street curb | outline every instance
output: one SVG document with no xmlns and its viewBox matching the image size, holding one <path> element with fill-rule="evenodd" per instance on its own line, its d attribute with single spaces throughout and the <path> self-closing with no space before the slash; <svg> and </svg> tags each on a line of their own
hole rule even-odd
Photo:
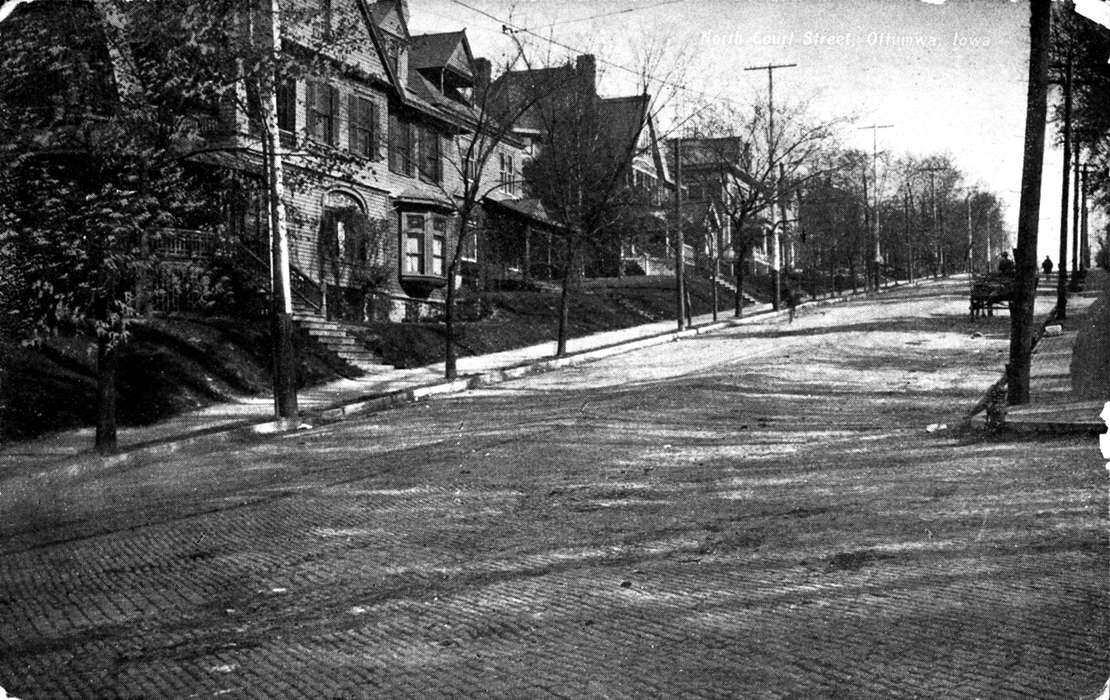
<svg viewBox="0 0 1110 700">
<path fill-rule="evenodd" d="M 1100 435 L 1107 431 L 1106 426 L 1103 422 L 1048 421 L 1044 422 L 1028 421 L 1012 421 L 1003 416 L 1001 423 L 994 431 L 1026 435 L 1035 434 L 1047 434 L 1060 436 L 1071 435 Z M 963 418 L 963 425 L 984 429 L 989 429 L 985 419 L 978 416 L 985 409 L 989 394 L 997 387 L 1005 387 L 1007 382 L 1006 368 L 1004 367 L 998 380 L 985 390 L 981 398 Z M 1030 350 L 1031 358 L 1035 353 L 1038 345 L 1045 335 L 1047 327 L 1056 322 L 1056 311 L 1054 307 L 1034 329 Z"/>
<path fill-rule="evenodd" d="M 122 466 L 137 460 L 169 456 L 185 448 L 202 444 L 213 446 L 252 438 L 281 436 L 382 411 L 434 397 L 447 395 L 602 359 L 620 354 L 747 324 L 753 319 L 787 315 L 788 309 L 770 309 L 679 330 L 675 330 L 582 351 L 561 357 L 547 357 L 507 367 L 365 397 L 307 410 L 297 418 L 243 420 L 128 446 L 111 455 L 98 455 L 91 451 L 65 458 L 38 471 L 11 479 L 6 486 L 6 491 L 19 490 L 20 482 L 39 483 L 61 476 L 76 478 L 88 473 Z M 873 291 L 835 296 L 798 304 L 797 310 L 841 303 L 888 291 L 919 286 L 918 282 Z"/>
</svg>

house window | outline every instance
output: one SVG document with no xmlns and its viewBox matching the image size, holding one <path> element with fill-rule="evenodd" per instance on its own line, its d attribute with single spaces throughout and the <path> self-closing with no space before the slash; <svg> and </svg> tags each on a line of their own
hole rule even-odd
<svg viewBox="0 0 1110 700">
<path fill-rule="evenodd" d="M 363 157 L 374 159 L 378 157 L 376 133 L 376 106 L 374 102 L 368 99 L 352 94 L 348 100 L 348 123 L 349 129 L 348 148 L 350 152 Z"/>
<path fill-rule="evenodd" d="M 472 226 L 468 226 L 467 232 L 465 233 L 462 246 L 460 253 L 460 259 L 469 262 L 477 262 L 478 256 L 478 237 L 477 230 Z"/>
<path fill-rule="evenodd" d="M 414 175 L 414 138 L 412 125 L 396 114 L 390 114 L 389 123 L 390 168 L 393 172 L 409 176 Z"/>
<path fill-rule="evenodd" d="M 296 82 L 290 78 L 279 82 L 277 86 L 277 122 L 279 131 L 293 133 L 296 129 Z"/>
<path fill-rule="evenodd" d="M 405 273 L 421 275 L 425 273 L 425 257 L 424 252 L 425 226 L 426 216 L 408 213 L 405 217 L 406 222 L 405 239 Z"/>
<path fill-rule="evenodd" d="M 404 255 L 404 265 L 403 274 L 417 276 L 426 276 L 443 277 L 445 273 L 448 236 L 448 218 L 439 214 L 407 213 L 402 215 L 404 223 L 403 237 Z"/>
<path fill-rule="evenodd" d="M 308 118 L 307 127 L 308 135 L 315 140 L 334 146 L 338 146 L 338 116 L 339 94 L 337 88 L 326 84 L 309 82 L 307 86 L 307 110 Z"/>
<path fill-rule="evenodd" d="M 420 139 L 420 159 L 419 168 L 421 178 L 436 183 L 440 183 L 442 174 L 441 165 L 440 140 L 437 131 L 427 127 L 421 127 L 419 131 Z"/>
<path fill-rule="evenodd" d="M 500 153 L 500 171 L 499 178 L 500 188 L 504 191 L 511 194 L 515 191 L 515 180 L 513 172 L 513 159 L 512 154 Z"/>
<path fill-rule="evenodd" d="M 443 276 L 445 269 L 444 265 L 446 249 L 446 221 L 443 217 L 437 216 L 433 218 L 432 257 L 432 268 L 431 273 L 438 276 Z"/>
<path fill-rule="evenodd" d="M 296 91 L 296 82 L 292 78 L 276 81 L 277 124 L 280 131 L 292 133 L 295 129 Z M 246 114 L 248 122 L 248 127 L 250 135 L 258 135 L 262 133 L 262 119 L 269 106 L 263 100 L 260 91 L 260 87 L 256 81 L 246 81 Z"/>
</svg>

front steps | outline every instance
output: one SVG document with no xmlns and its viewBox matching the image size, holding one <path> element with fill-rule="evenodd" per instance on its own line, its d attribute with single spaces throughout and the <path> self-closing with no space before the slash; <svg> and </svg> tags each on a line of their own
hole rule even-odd
<svg viewBox="0 0 1110 700">
<path fill-rule="evenodd" d="M 377 356 L 358 342 L 355 338 L 346 331 L 342 323 L 331 321 L 307 314 L 294 313 L 293 318 L 296 324 L 322 345 L 350 364 L 368 374 L 395 370 L 393 366 L 381 362 Z"/>
<path fill-rule="evenodd" d="M 733 283 L 725 279 L 718 277 L 716 281 L 718 285 L 727 290 L 730 294 L 735 295 L 736 287 Z M 745 305 L 755 305 L 761 303 L 761 302 L 746 292 L 743 292 L 742 296 Z"/>
</svg>

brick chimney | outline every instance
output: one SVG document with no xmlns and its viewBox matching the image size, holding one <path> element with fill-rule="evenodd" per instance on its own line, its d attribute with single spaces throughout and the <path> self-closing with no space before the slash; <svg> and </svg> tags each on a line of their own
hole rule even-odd
<svg viewBox="0 0 1110 700">
<path fill-rule="evenodd" d="M 579 88 L 583 94 L 591 98 L 596 97 L 596 58 L 591 54 L 584 54 L 576 57 L 575 73 Z"/>
<path fill-rule="evenodd" d="M 492 67 L 490 61 L 483 57 L 479 57 L 474 60 L 474 88 L 476 93 L 484 93 L 490 84 Z"/>
</svg>

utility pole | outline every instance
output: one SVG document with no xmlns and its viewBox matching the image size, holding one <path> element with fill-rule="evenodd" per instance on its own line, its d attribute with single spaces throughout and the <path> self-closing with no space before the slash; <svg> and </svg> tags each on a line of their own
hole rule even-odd
<svg viewBox="0 0 1110 700">
<path fill-rule="evenodd" d="M 1080 216 L 1079 212 L 1081 188 L 1080 181 L 1081 176 L 1080 169 L 1081 147 L 1078 138 L 1074 150 L 1073 156 L 1074 168 L 1073 172 L 1072 235 L 1072 284 L 1074 289 L 1078 281 L 1078 275 L 1080 268 L 1080 236 L 1079 232 L 1080 224 Z"/>
<path fill-rule="evenodd" d="M 872 222 L 874 251 L 874 289 L 878 290 L 880 286 L 881 268 L 883 261 L 880 245 L 880 228 L 879 217 L 880 197 L 877 174 L 877 129 L 894 128 L 892 124 L 881 125 L 876 124 L 862 127 L 858 130 L 872 129 L 873 142 L 872 157 L 872 188 L 874 192 L 874 205 L 871 218 Z"/>
<path fill-rule="evenodd" d="M 1063 149 L 1063 170 L 1061 203 L 1059 253 L 1056 317 L 1059 321 L 1067 318 L 1067 283 L 1068 279 L 1067 262 L 1068 207 L 1069 191 L 1069 173 L 1071 166 L 1071 117 L 1072 103 L 1071 88 L 1073 63 L 1070 54 L 1064 67 L 1065 73 L 1063 84 L 1064 100 Z"/>
<path fill-rule="evenodd" d="M 991 215 L 994 207 L 988 208 L 985 224 L 985 236 L 986 240 L 985 259 L 982 271 L 985 273 L 990 272 L 990 265 L 992 258 L 992 248 L 990 227 Z"/>
<path fill-rule="evenodd" d="M 273 363 L 273 386 L 275 415 L 279 418 L 295 418 L 298 413 L 295 377 L 296 369 L 293 340 L 292 302 L 286 215 L 283 202 L 284 181 L 277 116 L 276 86 L 272 69 L 262 71 L 261 81 L 265 127 L 266 177 L 268 181 L 269 219 L 271 254 L 271 324 Z M 270 55 L 276 66 L 281 44 L 281 33 L 279 0 L 270 0 Z"/>
<path fill-rule="evenodd" d="M 684 249 L 681 196 L 682 192 L 682 138 L 675 138 L 675 226 L 676 234 L 675 238 L 676 284 L 676 306 L 678 330 L 683 330 L 686 317 L 684 271 Z"/>
<path fill-rule="evenodd" d="M 910 232 L 911 213 L 910 208 L 911 204 L 910 199 L 910 189 L 908 185 L 904 188 L 903 196 L 904 214 L 904 224 L 906 256 L 906 265 L 907 283 L 914 283 L 914 258 L 912 244 L 912 236 Z"/>
<path fill-rule="evenodd" d="M 934 166 L 920 169 L 921 172 L 928 172 L 930 181 L 930 201 L 935 250 L 934 255 L 934 279 L 940 276 L 943 272 L 943 219 L 938 220 L 936 200 L 935 173 L 947 170 L 942 167 Z"/>
<path fill-rule="evenodd" d="M 1015 259 L 1016 272 L 1012 299 L 1010 303 L 1011 326 L 1009 360 L 1006 366 L 1007 404 L 1014 405 L 1028 403 L 1032 348 L 1040 200 L 1047 107 L 1048 62 L 1051 22 L 1051 0 L 1031 0 L 1027 101 L 1022 179 L 1018 221 L 1018 237 Z"/>
<path fill-rule="evenodd" d="M 773 179 L 775 175 L 775 143 L 774 120 L 773 83 L 773 71 L 777 69 L 796 67 L 798 64 L 769 64 L 761 66 L 752 66 L 744 68 L 745 71 L 766 70 L 768 75 L 769 97 L 768 108 L 769 118 L 768 141 L 768 173 Z M 776 226 L 775 217 L 775 207 L 779 197 L 779 183 L 777 177 L 772 188 L 771 218 L 773 241 L 772 279 L 773 287 L 773 309 L 778 310 L 780 306 L 781 289 L 780 268 L 780 235 Z"/>
<path fill-rule="evenodd" d="M 971 200 L 972 192 L 969 191 L 965 193 L 967 221 L 967 243 L 968 247 L 967 260 L 967 271 L 970 277 L 974 271 L 973 265 L 974 259 L 974 245 L 972 225 Z"/>
<path fill-rule="evenodd" d="M 1082 192 L 1080 248 L 1081 254 L 1081 269 L 1086 270 L 1090 268 L 1090 250 L 1088 234 L 1088 180 L 1091 164 L 1087 163 L 1082 166 L 1080 187 Z"/>
</svg>

